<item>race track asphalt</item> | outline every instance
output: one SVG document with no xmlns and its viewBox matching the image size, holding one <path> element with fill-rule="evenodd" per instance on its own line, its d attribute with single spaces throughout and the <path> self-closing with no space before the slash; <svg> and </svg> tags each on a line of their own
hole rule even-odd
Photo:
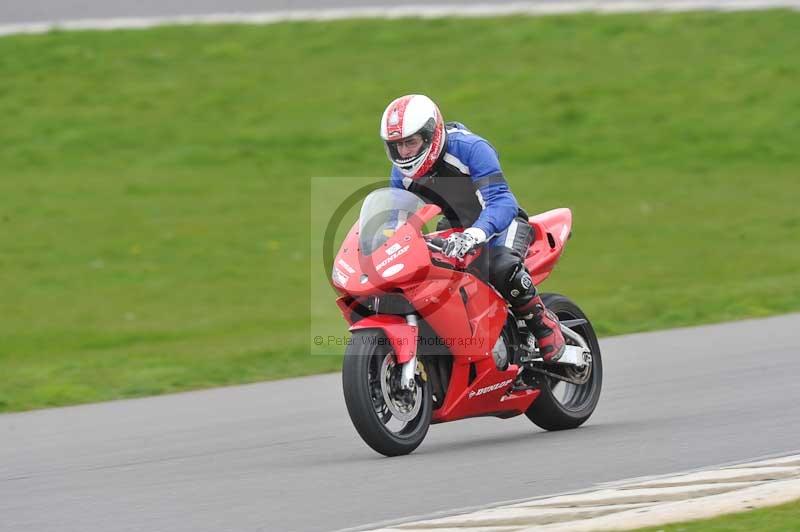
<svg viewBox="0 0 800 532">
<path fill-rule="evenodd" d="M 78 19 L 99 19 L 125 17 L 151 17 L 221 13 L 260 13 L 277 11 L 377 6 L 401 6 L 409 2 L 393 2 L 389 0 L 238 0 L 138 0 L 134 2 L 127 2 L 119 0 L 3 0 L 0 4 L 0 24 L 73 20 Z M 487 0 L 437 0 L 435 4 L 488 4 Z M 558 0 L 545 0 L 545 2 L 558 3 Z M 420 0 L 414 4 L 424 4 L 429 3 Z"/>
<path fill-rule="evenodd" d="M 681 11 L 698 9 L 739 10 L 778 8 L 800 9 L 800 0 L 629 0 L 623 3 L 610 0 L 531 0 L 524 2 L 513 0 L 448 0 L 401 2 L 389 0 L 139 0 L 133 2 L 121 0 L 3 0 L 0 4 L 0 35 L 5 34 L 31 31 L 31 26 L 62 24 L 68 21 L 90 20 L 94 23 L 82 27 L 98 27 L 94 22 L 103 21 L 100 27 L 118 27 L 120 19 L 173 19 L 177 17 L 193 17 L 223 14 L 232 15 L 265 15 L 304 12 L 304 16 L 335 10 L 339 13 L 366 8 L 370 10 L 386 8 L 417 11 L 421 7 L 435 11 L 447 7 L 467 6 L 482 11 L 493 8 L 534 8 L 538 12 L 544 11 L 561 13 L 591 10 L 621 12 L 639 12 L 643 10 Z"/>
<path fill-rule="evenodd" d="M 339 375 L 328 375 L 165 396 L 0 416 L 0 531 L 242 531 L 331 530 L 522 498 L 582 489 L 601 483 L 639 476 L 673 472 L 800 450 L 800 314 L 604 339 L 605 389 L 596 413 L 581 429 L 556 433 L 540 431 L 523 416 L 509 420 L 475 419 L 432 427 L 424 444 L 411 456 L 388 459 L 375 454 L 361 442 L 350 423 L 343 402 Z"/>
</svg>

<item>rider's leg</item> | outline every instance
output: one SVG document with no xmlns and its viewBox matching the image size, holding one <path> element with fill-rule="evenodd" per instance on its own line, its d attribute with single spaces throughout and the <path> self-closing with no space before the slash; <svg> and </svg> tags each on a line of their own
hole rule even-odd
<svg viewBox="0 0 800 532">
<path fill-rule="evenodd" d="M 511 309 L 515 316 L 525 320 L 538 344 L 540 353 L 545 361 L 554 361 L 561 357 L 565 349 L 565 341 L 556 315 L 546 309 L 523 262 L 523 258 L 529 246 L 531 235 L 523 235 L 515 234 L 510 237 L 502 234 L 493 240 L 485 250 L 486 264 L 483 269 L 487 272 L 489 280 L 511 305 Z M 530 338 L 529 345 L 532 351 L 533 342 Z"/>
</svg>

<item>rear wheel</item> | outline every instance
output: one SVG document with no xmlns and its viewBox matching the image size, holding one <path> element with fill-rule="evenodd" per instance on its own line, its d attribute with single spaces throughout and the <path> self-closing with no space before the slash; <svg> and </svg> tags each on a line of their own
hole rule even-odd
<svg viewBox="0 0 800 532">
<path fill-rule="evenodd" d="M 537 378 L 541 389 L 540 395 L 526 412 L 527 417 L 538 426 L 547 430 L 561 430 L 575 428 L 584 423 L 592 414 L 599 400 L 602 384 L 602 360 L 598 341 L 592 325 L 578 306 L 566 297 L 558 294 L 542 294 L 542 300 L 546 307 L 557 315 L 561 323 L 570 320 L 585 320 L 587 322 L 569 327 L 583 337 L 591 352 L 591 362 L 582 372 L 573 366 L 554 364 L 542 364 L 542 368 L 583 383 L 575 384 L 559 380 L 554 377 L 538 374 Z M 565 336 L 568 344 L 577 345 L 573 340 Z"/>
<path fill-rule="evenodd" d="M 432 417 L 432 400 L 430 386 L 420 375 L 416 375 L 414 390 L 405 390 L 400 387 L 401 365 L 397 364 L 394 353 L 382 331 L 373 329 L 355 331 L 345 354 L 342 375 L 345 402 L 352 422 L 362 439 L 374 450 L 387 456 L 394 456 L 408 454 L 418 447 L 427 433 Z"/>
</svg>

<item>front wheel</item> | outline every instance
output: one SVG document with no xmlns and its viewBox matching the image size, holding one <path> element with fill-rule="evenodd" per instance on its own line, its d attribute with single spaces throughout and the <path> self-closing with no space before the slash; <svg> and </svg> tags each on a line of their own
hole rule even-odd
<svg viewBox="0 0 800 532">
<path fill-rule="evenodd" d="M 586 320 L 581 324 L 569 327 L 583 337 L 591 352 L 591 363 L 583 372 L 589 372 L 588 377 L 580 374 L 582 384 L 574 384 L 562 381 L 550 376 L 537 375 L 542 392 L 526 412 L 527 417 L 538 426 L 546 430 L 560 430 L 576 428 L 585 422 L 594 411 L 600 396 L 603 372 L 601 355 L 598 341 L 592 325 L 578 306 L 566 297 L 558 294 L 542 294 L 542 300 L 546 308 L 555 313 L 561 322 L 569 320 Z M 543 364 L 543 368 L 555 373 L 561 373 L 569 377 L 576 377 L 574 369 L 556 364 Z M 571 339 L 566 338 L 568 344 L 576 345 Z"/>
<path fill-rule="evenodd" d="M 401 366 L 396 363 L 394 353 L 382 331 L 373 329 L 355 331 L 345 353 L 342 372 L 342 378 L 345 402 L 352 422 L 361 437 L 372 449 L 386 456 L 395 456 L 409 454 L 421 444 L 429 428 L 432 416 L 432 400 L 429 382 L 422 378 L 424 371 L 419 371 L 415 379 L 416 385 L 413 390 L 405 390 L 400 387 Z"/>
</svg>

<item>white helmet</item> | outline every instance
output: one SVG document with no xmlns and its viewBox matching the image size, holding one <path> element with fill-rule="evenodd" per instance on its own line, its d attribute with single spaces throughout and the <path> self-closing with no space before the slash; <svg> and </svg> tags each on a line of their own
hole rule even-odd
<svg viewBox="0 0 800 532">
<path fill-rule="evenodd" d="M 443 151 L 446 141 L 445 127 L 441 113 L 435 103 L 425 95 L 407 95 L 396 99 L 390 103 L 384 112 L 381 121 L 381 137 L 385 143 L 388 158 L 399 170 L 405 177 L 418 178 L 427 174 L 432 168 Z M 418 133 L 422 135 L 423 144 L 419 151 L 410 157 L 401 158 L 397 149 L 396 142 L 412 136 Z"/>
</svg>

